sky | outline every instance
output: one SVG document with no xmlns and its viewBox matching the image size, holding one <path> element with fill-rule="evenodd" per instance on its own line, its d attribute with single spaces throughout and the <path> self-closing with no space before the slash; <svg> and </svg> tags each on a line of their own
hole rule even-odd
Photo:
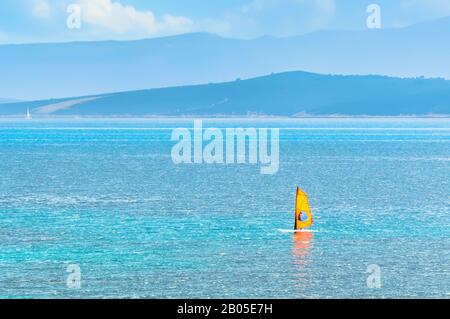
<svg viewBox="0 0 450 319">
<path fill-rule="evenodd" d="M 112 40 L 128 40 L 158 37 L 193 32 L 207 32 L 233 38 L 254 38 L 267 35 L 280 37 L 298 35 L 324 29 L 366 29 L 367 7 L 371 4 L 377 4 L 381 7 L 382 28 L 397 28 L 450 15 L 450 0 L 224 0 L 1 0 L 0 5 L 0 44 Z M 74 16 L 67 12 L 72 4 L 78 5 L 81 11 L 79 24 L 68 26 L 67 21 Z"/>
</svg>

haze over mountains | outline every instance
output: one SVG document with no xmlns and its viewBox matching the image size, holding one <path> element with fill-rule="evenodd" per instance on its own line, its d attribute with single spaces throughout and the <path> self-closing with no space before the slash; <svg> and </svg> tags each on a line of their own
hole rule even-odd
<svg viewBox="0 0 450 319">
<path fill-rule="evenodd" d="M 126 92 L 87 97 L 6 104 L 0 105 L 0 116 L 24 116 L 28 107 L 34 116 L 199 116 L 298 116 L 359 115 L 382 116 L 411 115 L 450 115 L 450 81 L 439 79 L 426 79 L 422 78 L 406 79 L 378 76 L 334 76 L 300 72 L 287 72 L 246 80 L 237 80 L 232 82 Z"/>
<path fill-rule="evenodd" d="M 322 31 L 296 37 L 282 38 L 265 37 L 252 40 L 225 39 L 211 34 L 189 34 L 171 37 L 127 42 L 93 42 L 50 44 L 0 45 L 0 68 L 1 72 L 0 95 L 23 100 L 31 100 L 92 95 L 103 93 L 216 82 L 233 81 L 237 78 L 248 78 L 286 71 L 301 70 L 325 74 L 375 74 L 408 77 L 424 76 L 450 78 L 450 43 L 448 33 L 450 29 L 450 17 L 401 29 L 353 31 Z"/>
</svg>

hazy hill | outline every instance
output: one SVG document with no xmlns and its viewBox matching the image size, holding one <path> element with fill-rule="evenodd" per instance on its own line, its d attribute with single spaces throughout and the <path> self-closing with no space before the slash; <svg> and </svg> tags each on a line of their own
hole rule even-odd
<svg viewBox="0 0 450 319">
<path fill-rule="evenodd" d="M 0 96 L 8 96 L 20 99 L 58 98 L 68 96 L 77 96 L 151 88 L 230 81 L 240 78 L 249 78 L 277 72 L 300 70 L 326 74 L 379 74 L 404 77 L 426 76 L 450 78 L 450 43 L 447 32 L 450 28 L 450 17 L 401 29 L 353 31 L 323 31 L 296 37 L 282 38 L 264 37 L 252 40 L 227 39 L 212 35 L 200 33 L 137 41 L 119 42 L 110 41 L 51 44 L 0 45 L 0 68 L 2 76 L 0 82 Z"/>
<path fill-rule="evenodd" d="M 407 79 L 378 76 L 342 76 L 324 75 L 302 72 L 288 72 L 252 79 L 221 83 L 126 92 L 102 95 L 100 96 L 6 104 L 0 105 L 0 115 L 20 115 L 26 113 L 26 109 L 30 108 L 35 116 L 50 116 L 54 115 L 75 116 L 181 116 L 231 116 L 264 115 L 297 116 L 306 114 L 313 115 L 409 115 L 450 114 L 450 82 L 442 79 Z"/>
</svg>

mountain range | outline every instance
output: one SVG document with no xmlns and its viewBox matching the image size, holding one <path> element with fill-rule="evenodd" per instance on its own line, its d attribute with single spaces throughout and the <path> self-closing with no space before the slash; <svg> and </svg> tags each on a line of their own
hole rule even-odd
<svg viewBox="0 0 450 319">
<path fill-rule="evenodd" d="M 220 83 L 145 90 L 69 98 L 5 104 L 0 105 L 0 116 L 24 116 L 29 108 L 33 116 L 181 116 L 315 116 L 346 115 L 356 116 L 443 115 L 450 115 L 450 81 L 439 78 L 434 79 L 418 78 L 401 78 L 382 76 L 360 76 L 324 75 L 299 71 L 282 73 L 249 79 Z"/>
<path fill-rule="evenodd" d="M 298 70 L 324 74 L 365 75 L 374 74 L 398 77 L 442 77 L 450 79 L 450 43 L 447 32 L 450 28 L 450 17 L 404 28 L 354 31 L 345 30 L 316 32 L 300 36 L 281 38 L 265 37 L 249 40 L 230 39 L 203 33 L 197 33 L 135 41 L 117 41 L 0 45 L 0 68 L 2 76 L 0 82 L 0 95 L 22 100 L 34 100 L 75 96 L 84 96 L 162 87 L 168 87 L 233 81 L 238 78 L 253 78 L 270 74 Z"/>
</svg>

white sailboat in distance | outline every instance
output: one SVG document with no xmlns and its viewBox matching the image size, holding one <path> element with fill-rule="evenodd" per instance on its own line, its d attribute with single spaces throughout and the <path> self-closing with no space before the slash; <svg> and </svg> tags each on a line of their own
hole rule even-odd
<svg viewBox="0 0 450 319">
<path fill-rule="evenodd" d="M 29 108 L 27 108 L 27 113 L 26 118 L 27 120 L 31 120 L 32 118 Z"/>
</svg>

